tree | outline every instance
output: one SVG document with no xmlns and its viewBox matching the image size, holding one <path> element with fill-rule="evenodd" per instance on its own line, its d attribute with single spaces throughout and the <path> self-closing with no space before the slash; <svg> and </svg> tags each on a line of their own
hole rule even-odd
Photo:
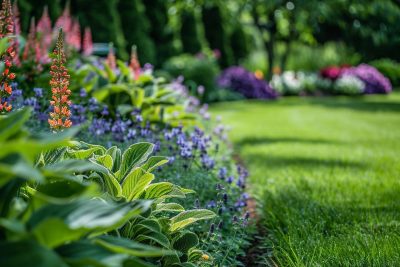
<svg viewBox="0 0 400 267">
<path fill-rule="evenodd" d="M 342 40 L 347 44 L 363 55 L 365 60 L 370 60 L 383 57 L 390 57 L 394 59 L 400 60 L 400 41 L 399 37 L 400 27 L 400 2 L 395 0 L 362 0 L 343 2 L 345 1 L 334 0 L 321 3 L 319 8 L 320 12 L 314 19 L 314 31 L 319 42 L 324 42 L 334 40 Z"/>
<path fill-rule="evenodd" d="M 200 35 L 194 11 L 189 9 L 186 9 L 182 11 L 181 16 L 181 23 L 180 36 L 181 38 L 183 51 L 189 53 L 193 54 L 197 53 L 202 50 L 200 49 L 202 48 L 201 43 L 199 37 Z"/>
<path fill-rule="evenodd" d="M 173 32 L 172 28 L 168 24 L 168 9 L 167 4 L 165 0 L 146 0 L 144 2 L 146 15 L 149 20 L 150 24 L 149 36 L 150 36 L 153 42 L 157 44 L 156 55 L 155 59 L 154 64 L 158 66 L 162 65 L 165 60 L 177 53 L 176 49 L 173 44 L 174 38 Z"/>
<path fill-rule="evenodd" d="M 314 39 L 312 29 L 310 26 L 310 18 L 313 18 L 320 9 L 314 8 L 320 1 L 312 0 L 254 0 L 250 6 L 254 24 L 257 28 L 264 39 L 264 46 L 268 56 L 268 68 L 267 79 L 271 79 L 273 67 L 276 57 L 276 43 L 281 40 L 286 46 L 286 51 L 280 63 L 281 68 L 284 70 L 287 57 L 290 51 L 290 46 L 293 40 L 296 40 L 313 43 Z"/>
<path fill-rule="evenodd" d="M 138 55 L 140 62 L 146 62 L 154 64 L 156 56 L 155 47 L 153 40 L 149 37 L 150 31 L 150 23 L 145 13 L 145 7 L 141 0 L 120 0 L 118 4 L 118 11 L 121 19 L 122 27 L 123 32 L 126 39 L 126 49 L 130 51 L 131 46 L 136 44 Z M 158 25 L 161 29 L 164 25 Z"/>
<path fill-rule="evenodd" d="M 202 11 L 202 20 L 204 27 L 205 32 L 205 36 L 211 49 L 218 49 L 221 54 L 221 64 L 225 67 L 229 66 L 233 64 L 233 59 L 232 50 L 230 46 L 229 33 L 227 29 L 226 21 L 224 17 L 223 11 L 221 7 L 218 3 L 204 5 Z"/>
</svg>

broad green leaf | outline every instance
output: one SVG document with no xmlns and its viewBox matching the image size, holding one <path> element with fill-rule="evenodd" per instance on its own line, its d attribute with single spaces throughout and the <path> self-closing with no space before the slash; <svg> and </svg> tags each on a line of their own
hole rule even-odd
<svg viewBox="0 0 400 267">
<path fill-rule="evenodd" d="M 118 181 L 114 175 L 110 170 L 103 166 L 92 160 L 94 159 L 90 159 L 91 162 L 98 165 L 97 168 L 98 166 L 97 174 L 98 172 L 101 176 L 109 194 L 117 198 L 122 196 L 122 190 L 121 186 Z"/>
<path fill-rule="evenodd" d="M 123 184 L 122 185 L 122 195 L 129 201 L 136 198 L 140 196 L 140 194 L 144 192 L 145 188 L 154 180 L 154 176 L 153 174 L 144 172 L 141 168 L 136 168 L 129 173 L 124 180 Z"/>
<path fill-rule="evenodd" d="M 161 257 L 166 255 L 170 255 L 174 253 L 173 251 L 162 249 L 155 247 L 147 245 L 142 244 L 125 238 L 110 236 L 103 236 L 96 238 L 96 243 L 108 249 L 117 253 L 121 253 L 139 257 Z"/>
<path fill-rule="evenodd" d="M 150 207 L 151 202 L 147 201 L 138 201 L 118 204 L 110 202 L 106 202 L 100 199 L 94 199 L 90 200 L 80 200 L 65 204 L 50 204 L 41 208 L 33 213 L 27 223 L 28 231 L 31 231 L 39 242 L 47 246 L 54 247 L 68 241 L 73 241 L 84 235 L 98 233 L 102 233 L 122 226 L 127 220 L 144 212 Z"/>
<path fill-rule="evenodd" d="M 39 184 L 36 188 L 26 187 L 27 193 L 32 196 L 32 200 L 35 204 L 35 208 L 38 208 L 38 205 L 42 205 L 44 203 L 62 204 L 70 202 L 75 199 L 85 197 L 92 197 L 96 195 L 98 188 L 95 183 L 81 183 L 76 181 L 70 180 L 58 180 L 49 183 L 43 184 Z"/>
<path fill-rule="evenodd" d="M 154 146 L 153 144 L 145 142 L 134 144 L 133 144 L 123 153 L 120 171 L 120 177 L 121 179 L 125 177 L 125 175 L 129 173 L 133 168 L 137 167 L 141 164 L 146 161 L 150 154 L 152 153 Z"/>
<path fill-rule="evenodd" d="M 0 187 L 2 186 L 11 180 L 17 178 L 22 178 L 26 180 L 30 180 L 38 182 L 44 181 L 42 174 L 28 162 L 18 154 L 13 154 L 9 156 L 4 158 L 0 162 Z"/>
<path fill-rule="evenodd" d="M 14 112 L 12 112 L 6 116 L 0 116 L 0 143 L 6 140 L 10 137 L 18 132 L 23 125 L 29 118 L 32 111 L 32 109 L 28 108 L 23 108 L 25 109 L 18 110 Z M 5 38 L 3 38 L 0 42 L 3 42 Z"/>
<path fill-rule="evenodd" d="M 48 249 L 33 241 L 23 240 L 25 241 L 13 241 L 15 242 L 0 241 L 0 265 L 6 267 L 20 267 L 24 266 L 35 267 L 67 267 L 68 265 L 64 263 L 60 257 L 53 251 Z"/>
<path fill-rule="evenodd" d="M 134 232 L 136 236 L 137 234 L 141 233 L 145 233 L 146 231 L 160 232 L 161 230 L 161 226 L 156 219 L 146 219 L 139 222 L 139 223 L 133 226 L 135 228 Z M 145 232 L 141 231 L 145 228 Z"/>
<path fill-rule="evenodd" d="M 155 212 L 164 212 L 162 211 L 171 212 L 181 212 L 185 210 L 183 206 L 179 204 L 175 203 L 161 203 L 156 205 L 156 210 L 152 211 Z"/>
<path fill-rule="evenodd" d="M 170 243 L 168 238 L 163 234 L 159 232 L 150 232 L 142 235 L 138 235 L 135 239 L 135 241 L 139 242 L 148 241 L 154 242 L 168 249 L 170 248 Z"/>
<path fill-rule="evenodd" d="M 102 165 L 104 166 L 111 171 L 112 171 L 113 164 L 113 160 L 111 156 L 107 154 L 105 155 L 101 155 L 103 156 L 96 157 L 97 162 Z"/>
<path fill-rule="evenodd" d="M 106 152 L 105 148 L 102 146 L 98 145 L 88 144 L 83 142 L 79 142 L 77 147 L 69 148 L 67 149 L 67 153 L 70 157 L 78 159 L 86 159 L 90 158 L 93 154 L 98 153 L 102 154 Z"/>
<path fill-rule="evenodd" d="M 186 254 L 189 250 L 190 249 L 198 245 L 199 244 L 199 240 L 198 236 L 194 233 L 189 231 L 185 231 L 187 232 L 180 233 L 179 236 L 174 239 L 173 244 L 173 248 Z"/>
<path fill-rule="evenodd" d="M 131 96 L 132 105 L 138 108 L 142 108 L 144 102 L 145 96 L 145 91 L 141 89 L 134 89 L 136 90 L 132 90 L 130 94 Z"/>
<path fill-rule="evenodd" d="M 167 182 L 162 182 L 158 183 L 155 183 L 148 186 L 145 191 L 145 195 L 144 198 L 147 199 L 156 199 L 167 195 L 173 191 L 174 187 L 175 186 L 171 183 Z"/>
<path fill-rule="evenodd" d="M 101 246 L 97 244 L 92 240 L 82 240 L 63 245 L 57 248 L 56 251 L 70 266 L 96 266 L 106 267 L 125 266 L 124 264 L 130 256 L 125 254 L 116 253 Z"/>
<path fill-rule="evenodd" d="M 159 156 L 151 156 L 141 167 L 141 168 L 148 172 L 150 172 L 154 170 L 154 169 L 167 163 L 168 161 L 169 160 L 165 157 Z"/>
<path fill-rule="evenodd" d="M 98 101 L 102 102 L 103 101 L 110 95 L 116 93 L 124 92 L 128 92 L 129 91 L 126 85 L 124 84 L 107 84 L 107 85 L 93 92 L 93 97 L 95 97 Z"/>
<path fill-rule="evenodd" d="M 60 148 L 56 149 L 42 153 L 40 158 L 42 161 L 42 165 L 46 165 L 55 163 L 61 160 L 63 157 L 66 151 L 66 148 Z"/>
<path fill-rule="evenodd" d="M 117 77 L 115 73 L 114 74 L 114 70 L 111 69 L 109 65 L 105 63 L 106 64 L 103 64 L 105 72 L 106 72 L 108 78 L 112 83 L 116 81 Z"/>
<path fill-rule="evenodd" d="M 106 152 L 106 154 L 110 155 L 112 157 L 113 161 L 113 165 L 112 172 L 117 172 L 115 171 L 119 170 L 122 158 L 122 154 L 120 149 L 118 147 L 114 146 L 111 146 Z"/>
<path fill-rule="evenodd" d="M 195 210 L 191 210 L 182 212 L 175 216 L 175 217 L 171 218 L 171 224 L 170 228 L 171 232 L 175 232 L 176 231 L 184 228 L 191 224 L 200 220 L 206 220 L 214 218 L 216 216 L 215 213 L 209 210 L 203 209 L 199 209 Z"/>
<path fill-rule="evenodd" d="M 68 139 L 75 135 L 80 128 L 74 127 L 58 133 L 44 134 L 42 133 L 30 139 L 25 139 L 9 140 L 5 143 L 1 144 L 0 154 L 0 158 L 1 158 L 8 154 L 20 154 L 28 160 L 33 162 L 34 159 L 38 157 L 38 155 L 44 151 L 46 151 L 58 148 L 69 145 Z"/>
<path fill-rule="evenodd" d="M 101 171 L 101 168 L 99 168 L 98 164 L 94 164 L 93 162 L 85 160 L 71 159 L 66 159 L 50 165 L 48 165 L 42 168 L 43 172 L 54 173 L 80 173 L 90 171 Z"/>
</svg>

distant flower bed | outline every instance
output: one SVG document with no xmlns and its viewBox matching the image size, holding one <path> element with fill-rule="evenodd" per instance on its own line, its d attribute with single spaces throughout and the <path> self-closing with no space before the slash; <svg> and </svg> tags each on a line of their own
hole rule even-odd
<svg viewBox="0 0 400 267">
<path fill-rule="evenodd" d="M 238 93 L 247 98 L 270 99 L 274 99 L 279 96 L 294 95 L 351 95 L 374 94 L 389 94 L 392 90 L 392 86 L 388 78 L 387 78 L 375 68 L 366 64 L 353 67 L 347 65 L 326 67 L 317 72 L 290 71 L 286 71 L 280 74 L 274 74 L 270 83 L 264 80 L 263 72 L 257 71 L 253 74 L 242 67 L 235 66 L 224 70 L 217 80 L 218 86 L 229 89 Z"/>
<path fill-rule="evenodd" d="M 271 82 L 271 86 L 281 95 L 319 95 L 323 94 L 328 95 L 351 95 L 374 94 L 388 94 L 393 90 L 389 80 L 375 68 L 366 64 L 362 64 L 354 67 L 346 66 L 342 66 L 340 67 L 334 66 L 321 69 L 319 73 L 311 72 L 304 72 L 300 71 L 296 72 L 292 71 L 287 71 L 279 75 L 274 75 Z"/>
</svg>

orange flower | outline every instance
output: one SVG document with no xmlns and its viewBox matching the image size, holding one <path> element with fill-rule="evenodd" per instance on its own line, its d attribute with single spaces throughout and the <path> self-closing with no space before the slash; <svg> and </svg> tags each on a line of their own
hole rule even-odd
<svg viewBox="0 0 400 267">
<path fill-rule="evenodd" d="M 12 92 L 12 87 L 10 86 L 6 83 L 4 83 L 4 89 L 10 96 Z"/>
<path fill-rule="evenodd" d="M 264 73 L 260 70 L 256 70 L 254 73 L 255 77 L 260 80 L 262 80 L 264 77 Z"/>
</svg>

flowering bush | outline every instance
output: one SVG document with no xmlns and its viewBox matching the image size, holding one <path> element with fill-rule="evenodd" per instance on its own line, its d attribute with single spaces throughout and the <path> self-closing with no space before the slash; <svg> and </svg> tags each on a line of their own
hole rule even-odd
<svg viewBox="0 0 400 267">
<path fill-rule="evenodd" d="M 364 82 L 355 76 L 349 75 L 343 74 L 345 75 L 342 75 L 335 81 L 334 86 L 334 92 L 338 94 L 351 95 L 358 95 L 363 93 L 365 86 Z"/>
<path fill-rule="evenodd" d="M 351 75 L 356 77 L 363 81 L 365 85 L 364 92 L 366 94 L 386 94 L 392 92 L 392 87 L 390 81 L 384 76 L 375 68 L 369 65 L 365 64 L 361 64 L 361 65 L 347 69 L 343 73 L 346 75 Z"/>
<path fill-rule="evenodd" d="M 292 95 L 311 94 L 315 92 L 318 88 L 320 78 L 317 74 L 313 73 L 287 71 L 280 75 L 275 74 L 272 79 L 271 84 L 280 94 L 285 95 Z"/>
<path fill-rule="evenodd" d="M 276 98 L 277 94 L 273 88 L 265 81 L 257 78 L 254 74 L 246 70 L 242 67 L 237 66 L 233 66 L 223 71 L 221 75 L 219 76 L 217 81 L 218 85 L 224 88 L 228 88 L 235 91 L 240 93 L 247 98 L 272 99 Z"/>
<path fill-rule="evenodd" d="M 400 84 L 400 63 L 390 59 L 384 58 L 382 59 L 375 60 L 369 63 L 370 65 L 374 67 L 390 80 L 393 86 L 399 86 Z"/>
<path fill-rule="evenodd" d="M 345 65 L 340 67 L 328 67 L 320 71 L 320 75 L 313 73 L 287 71 L 280 75 L 274 74 L 271 84 L 280 94 L 287 95 L 291 95 L 314 94 L 320 92 L 327 94 L 351 95 L 379 93 L 387 93 L 391 91 L 391 86 L 389 80 L 386 78 L 374 68 L 365 64 L 362 64 L 356 67 L 350 67 Z"/>
<path fill-rule="evenodd" d="M 320 76 L 324 78 L 329 79 L 333 81 L 337 79 L 344 71 L 350 67 L 351 66 L 345 65 L 341 65 L 343 66 L 331 66 L 324 68 L 320 70 Z"/>
</svg>

